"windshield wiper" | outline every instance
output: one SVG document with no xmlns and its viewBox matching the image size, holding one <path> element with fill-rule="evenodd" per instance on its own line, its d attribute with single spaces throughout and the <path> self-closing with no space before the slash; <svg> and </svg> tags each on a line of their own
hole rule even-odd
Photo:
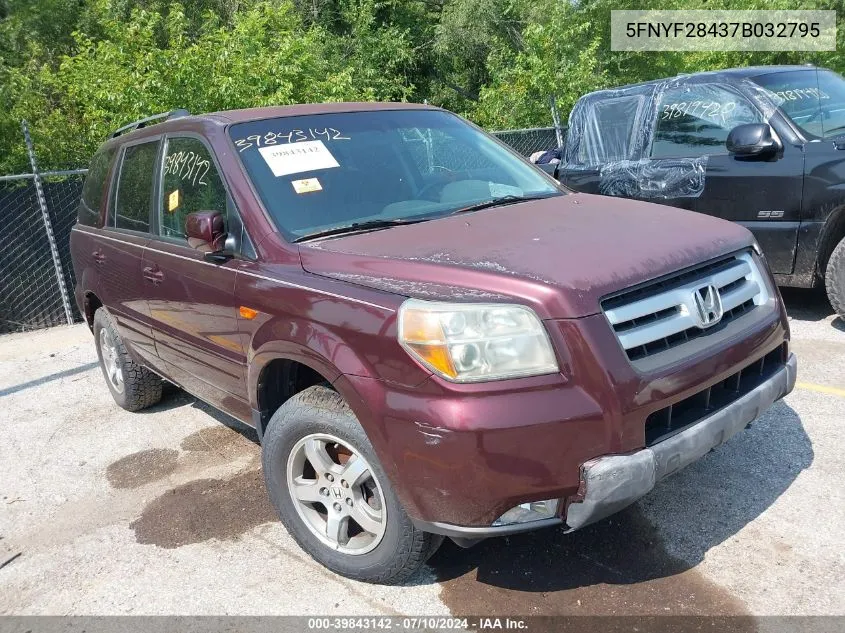
<svg viewBox="0 0 845 633">
<path fill-rule="evenodd" d="M 385 219 L 369 220 L 336 227 L 308 234 L 294 239 L 294 242 L 300 242 L 313 239 L 362 231 L 375 230 L 389 228 L 396 226 L 413 224 L 425 221 L 431 218 L 419 218 L 415 219 Z"/>
<path fill-rule="evenodd" d="M 296 238 L 293 242 L 300 242 L 318 238 L 364 231 L 383 229 L 403 225 L 415 224 L 432 219 L 432 216 L 412 219 L 380 219 L 357 222 L 312 233 Z M 458 213 L 474 211 L 497 206 L 501 206 L 526 201 L 542 199 L 550 197 L 555 194 L 528 196 L 520 196 L 512 195 L 502 196 L 457 209 L 451 213 Z"/>
<path fill-rule="evenodd" d="M 521 196 L 509 194 L 484 201 L 456 209 L 451 213 L 456 214 L 475 211 L 498 206 L 502 206 L 527 201 L 543 199 L 554 196 L 556 194 L 551 194 L 528 196 Z"/>
</svg>

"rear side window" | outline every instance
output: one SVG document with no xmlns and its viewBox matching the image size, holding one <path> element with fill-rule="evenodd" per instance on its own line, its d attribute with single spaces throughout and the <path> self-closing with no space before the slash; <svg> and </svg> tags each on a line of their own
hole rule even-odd
<svg viewBox="0 0 845 633">
<path fill-rule="evenodd" d="M 114 155 L 114 148 L 102 149 L 94 155 L 88 168 L 88 173 L 85 177 L 85 182 L 82 186 L 82 199 L 79 203 L 79 213 L 78 217 L 79 223 L 88 226 L 96 226 L 100 219 L 100 205 L 103 200 L 103 191 L 106 185 L 106 177 L 109 172 L 109 166 Z"/>
<path fill-rule="evenodd" d="M 113 207 L 114 227 L 143 232 L 149 232 L 150 213 L 153 199 L 153 180 L 160 141 L 156 141 L 129 146 L 124 151 L 116 195 Z"/>
<path fill-rule="evenodd" d="M 579 150 L 579 164 L 595 165 L 613 161 L 627 160 L 631 158 L 637 136 L 641 109 L 645 100 L 645 96 L 637 94 L 608 98 L 596 103 L 586 118 Z"/>
</svg>

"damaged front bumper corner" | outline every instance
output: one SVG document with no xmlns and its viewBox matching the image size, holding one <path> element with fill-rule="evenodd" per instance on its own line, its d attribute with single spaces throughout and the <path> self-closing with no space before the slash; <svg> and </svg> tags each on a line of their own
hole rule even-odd
<svg viewBox="0 0 845 633">
<path fill-rule="evenodd" d="M 657 482 L 697 460 L 744 428 L 794 388 L 797 371 L 797 360 L 791 353 L 785 365 L 767 380 L 737 400 L 706 417 L 687 429 L 654 445 L 627 455 L 608 455 L 590 460 L 581 466 L 581 484 L 577 497 L 572 498 L 559 516 L 530 522 L 482 527 L 478 526 L 463 526 L 434 522 L 413 521 L 419 529 L 448 536 L 465 547 L 483 539 L 564 524 L 566 531 L 574 531 L 621 510 L 649 493 Z"/>
<path fill-rule="evenodd" d="M 786 364 L 768 380 L 731 404 L 703 419 L 684 431 L 652 446 L 628 455 L 610 455 L 594 459 L 582 465 L 582 484 L 578 500 L 568 503 L 564 520 L 570 530 L 575 530 L 606 517 L 622 509 L 650 492 L 658 481 L 697 460 L 744 428 L 778 400 L 794 389 L 797 372 L 797 360 L 791 353 Z"/>
</svg>

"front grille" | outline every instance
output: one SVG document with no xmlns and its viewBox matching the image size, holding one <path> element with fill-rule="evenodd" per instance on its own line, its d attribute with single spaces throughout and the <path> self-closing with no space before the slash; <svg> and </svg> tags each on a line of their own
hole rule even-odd
<svg viewBox="0 0 845 633">
<path fill-rule="evenodd" d="M 674 404 L 654 412 L 647 417 L 645 425 L 645 438 L 647 446 L 651 446 L 695 424 L 708 415 L 730 404 L 751 391 L 768 379 L 784 366 L 786 358 L 785 344 L 771 352 L 720 382 Z"/>
<path fill-rule="evenodd" d="M 630 361 L 639 360 L 680 345 L 696 338 L 720 331 L 731 322 L 768 300 L 766 286 L 751 252 L 742 252 L 643 285 L 604 300 L 601 306 Z M 711 324 L 703 322 L 701 307 L 697 302 L 696 293 L 706 293 L 707 286 L 713 286 L 720 300 L 722 315 Z"/>
</svg>

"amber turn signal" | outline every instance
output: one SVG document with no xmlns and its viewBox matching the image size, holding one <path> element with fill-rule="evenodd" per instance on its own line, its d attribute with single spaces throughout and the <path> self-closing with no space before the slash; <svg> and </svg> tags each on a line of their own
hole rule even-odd
<svg viewBox="0 0 845 633">
<path fill-rule="evenodd" d="M 245 319 L 250 320 L 254 319 L 259 313 L 259 311 L 253 309 L 245 306 L 239 306 L 239 312 L 240 316 Z"/>
</svg>

